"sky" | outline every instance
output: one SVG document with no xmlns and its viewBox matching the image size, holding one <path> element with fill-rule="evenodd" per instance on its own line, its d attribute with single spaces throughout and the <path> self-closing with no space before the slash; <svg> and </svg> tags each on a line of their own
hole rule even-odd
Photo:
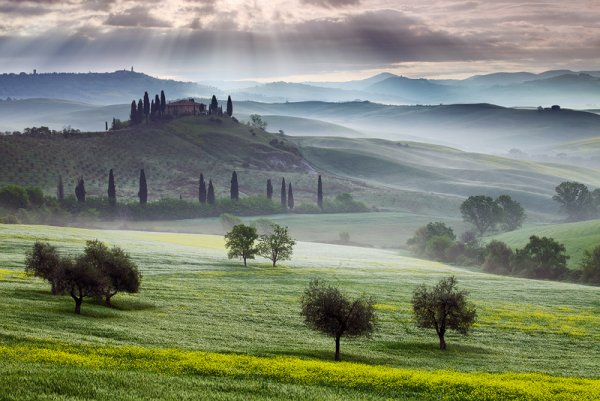
<svg viewBox="0 0 600 401">
<path fill-rule="evenodd" d="M 267 1 L 221 0 L 143 0 L 48 0 L 24 1 L 0 0 L 0 72 L 55 72 L 100 72 L 131 68 L 154 76 L 199 82 L 224 80 L 295 81 L 340 81 L 367 77 L 385 71 L 412 77 L 441 78 L 463 78 L 476 74 L 503 71 L 523 71 L 540 72 L 552 69 L 600 70 L 600 0 L 544 1 L 466 0 L 271 0 Z"/>
</svg>

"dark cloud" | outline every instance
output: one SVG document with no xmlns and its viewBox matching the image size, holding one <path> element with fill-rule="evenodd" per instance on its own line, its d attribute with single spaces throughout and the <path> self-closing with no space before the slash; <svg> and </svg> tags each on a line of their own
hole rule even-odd
<svg viewBox="0 0 600 401">
<path fill-rule="evenodd" d="M 25 3 L 13 2 L 10 2 L 3 4 L 0 3 L 0 14 L 5 14 L 17 16 L 38 16 L 47 14 L 53 11 L 48 8 L 30 4 Z"/>
<path fill-rule="evenodd" d="M 171 27 L 171 24 L 167 21 L 159 19 L 151 15 L 146 7 L 142 6 L 136 6 L 116 14 L 111 13 L 105 21 L 104 25 L 123 27 L 146 27 L 150 28 L 155 27 L 162 28 L 167 27 Z"/>
<path fill-rule="evenodd" d="M 333 8 L 344 7 L 354 5 L 359 5 L 362 0 L 300 0 L 301 3 L 314 5 L 329 8 Z"/>
</svg>

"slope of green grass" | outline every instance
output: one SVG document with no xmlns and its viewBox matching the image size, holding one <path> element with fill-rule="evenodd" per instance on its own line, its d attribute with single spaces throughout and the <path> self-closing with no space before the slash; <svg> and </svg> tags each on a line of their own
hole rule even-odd
<svg viewBox="0 0 600 401">
<path fill-rule="evenodd" d="M 33 226 L 0 226 L 0 360 L 0 392 L 9 400 L 118 398 L 131 399 L 351 399 L 450 400 L 594 400 L 599 392 L 600 288 L 488 275 L 432 262 L 398 256 L 393 252 L 372 249 L 298 243 L 293 260 L 275 268 L 259 258 L 247 268 L 226 259 L 221 236 L 90 230 Z M 37 238 L 52 242 L 64 253 L 80 252 L 86 240 L 95 238 L 124 247 L 140 265 L 145 278 L 139 296 L 117 295 L 114 310 L 86 301 L 82 316 L 73 315 L 71 297 L 52 297 L 45 282 L 23 275 L 23 254 Z M 305 328 L 299 313 L 299 299 L 308 281 L 316 276 L 332 281 L 354 296 L 364 293 L 375 295 L 380 328 L 373 338 L 342 341 L 342 364 L 332 363 L 333 341 Z M 461 287 L 468 290 L 478 311 L 478 322 L 472 335 L 464 338 L 449 334 L 447 353 L 438 351 L 435 333 L 416 329 L 411 319 L 410 298 L 413 289 L 422 282 L 430 284 L 451 273 L 457 276 Z"/>
<path fill-rule="evenodd" d="M 565 245 L 567 254 L 571 256 L 567 264 L 572 268 L 577 268 L 586 250 L 591 251 L 598 246 L 600 246 L 600 220 L 591 220 L 587 221 L 568 223 L 530 226 L 511 232 L 496 235 L 491 238 L 505 242 L 510 246 L 514 248 L 522 248 L 528 243 L 529 237 L 533 235 L 551 237 Z"/>
</svg>

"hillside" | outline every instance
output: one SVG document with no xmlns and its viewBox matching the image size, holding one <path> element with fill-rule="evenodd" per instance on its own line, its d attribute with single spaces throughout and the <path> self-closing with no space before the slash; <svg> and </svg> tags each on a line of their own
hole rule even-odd
<svg viewBox="0 0 600 401">
<path fill-rule="evenodd" d="M 565 244 L 567 254 L 571 256 L 567 264 L 572 268 L 578 268 L 585 251 L 591 251 L 596 247 L 600 245 L 600 220 L 592 220 L 590 221 L 556 224 L 529 226 L 519 230 L 494 236 L 490 239 L 495 239 L 505 242 L 510 246 L 514 248 L 522 248 L 529 241 L 529 237 L 533 235 L 551 237 L 560 242 Z"/>
</svg>

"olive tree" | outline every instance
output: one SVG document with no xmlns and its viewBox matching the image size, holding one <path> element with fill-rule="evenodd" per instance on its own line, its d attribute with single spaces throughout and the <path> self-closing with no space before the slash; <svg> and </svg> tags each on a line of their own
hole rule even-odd
<svg viewBox="0 0 600 401">
<path fill-rule="evenodd" d="M 272 261 L 273 268 L 276 266 L 277 261 L 284 260 L 288 260 L 291 258 L 293 251 L 293 247 L 296 243 L 296 241 L 292 239 L 288 233 L 288 228 L 274 223 L 272 233 L 261 235 L 259 241 L 257 248 L 257 253 L 262 256 Z"/>
<path fill-rule="evenodd" d="M 245 266 L 247 266 L 247 259 L 254 259 L 255 255 L 257 251 L 254 244 L 258 236 L 256 228 L 251 226 L 247 226 L 243 224 L 239 224 L 234 226 L 232 230 L 225 235 L 225 246 L 228 250 L 228 259 L 238 258 L 242 258 Z"/>
<path fill-rule="evenodd" d="M 340 362 L 340 337 L 347 337 L 370 336 L 376 328 L 376 318 L 373 299 L 362 297 L 352 301 L 337 288 L 315 279 L 309 285 L 305 291 L 301 301 L 302 314 L 305 324 L 314 330 L 319 331 L 335 339 L 335 360 Z"/>
<path fill-rule="evenodd" d="M 75 314 L 81 314 L 81 306 L 85 297 L 94 297 L 103 295 L 108 284 L 108 279 L 100 270 L 96 265 L 88 263 L 82 255 L 75 260 L 71 258 L 61 258 L 60 268 L 60 278 L 59 282 L 61 291 L 68 293 L 75 302 Z"/>
<path fill-rule="evenodd" d="M 27 252 L 25 262 L 25 272 L 29 275 L 42 278 L 48 281 L 51 285 L 51 291 L 54 296 L 59 293 L 58 283 L 58 273 L 60 262 L 60 256 L 54 246 L 52 246 L 48 243 L 37 241 L 34 244 L 31 250 Z"/>
<path fill-rule="evenodd" d="M 446 346 L 445 337 L 446 331 L 450 329 L 464 335 L 468 334 L 476 318 L 476 312 L 475 308 L 467 303 L 468 292 L 460 291 L 456 288 L 457 280 L 452 276 L 441 280 L 432 289 L 423 284 L 414 291 L 412 299 L 413 311 L 417 326 L 422 328 L 435 329 L 439 339 L 439 346 L 440 350 L 445 350 Z"/>
</svg>

